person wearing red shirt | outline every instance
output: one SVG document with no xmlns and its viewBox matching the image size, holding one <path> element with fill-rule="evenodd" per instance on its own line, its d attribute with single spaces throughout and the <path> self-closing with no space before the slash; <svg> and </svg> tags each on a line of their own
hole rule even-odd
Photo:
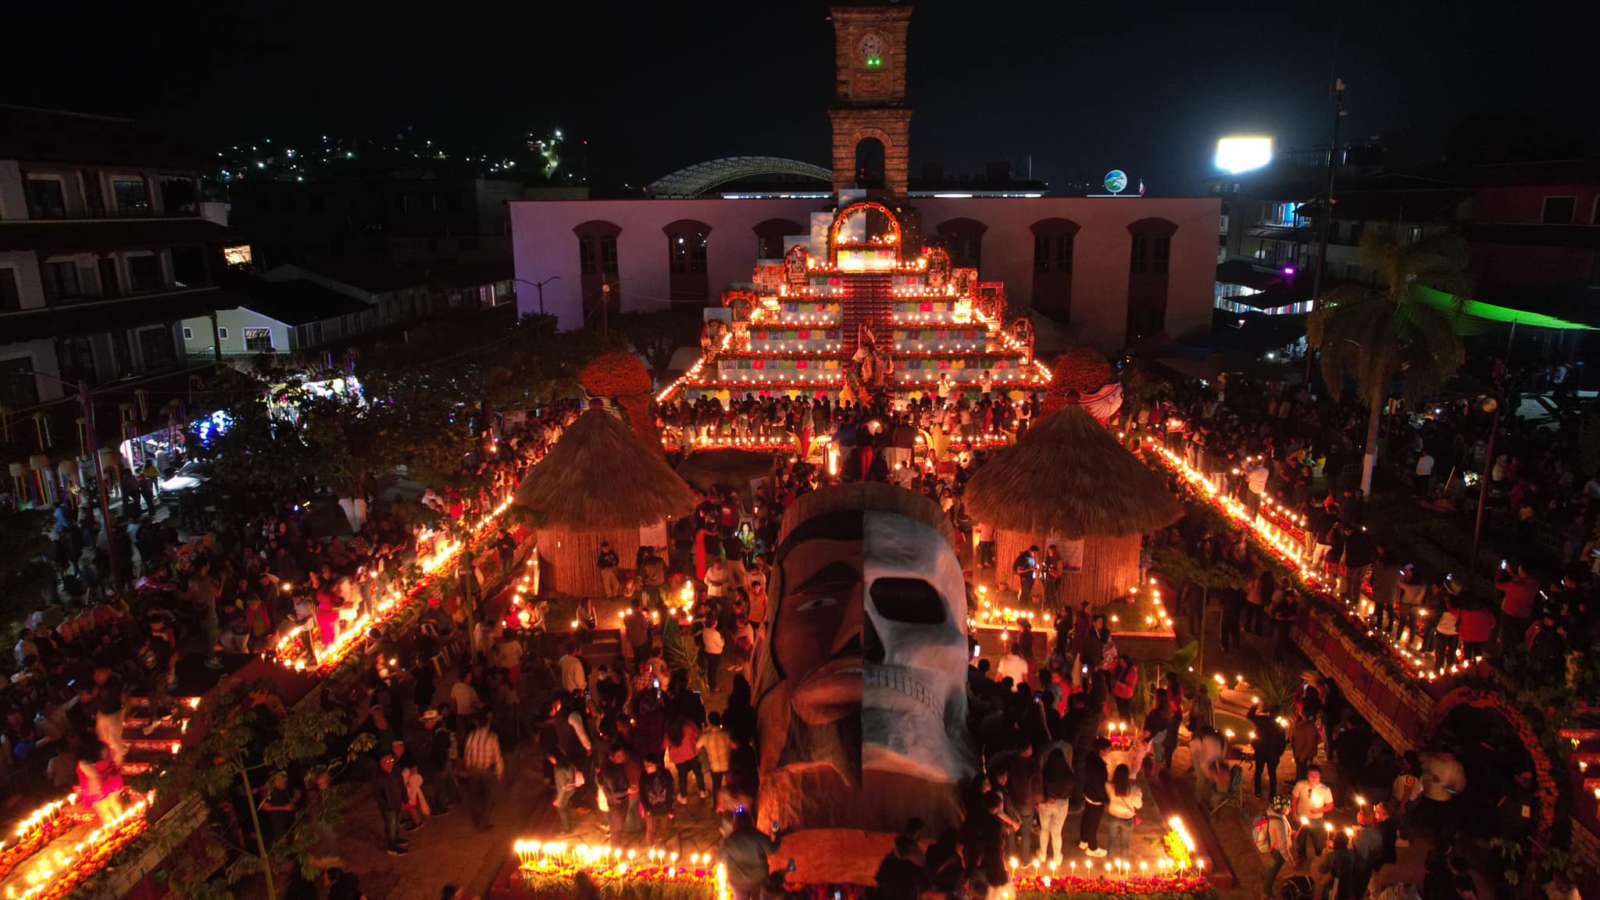
<svg viewBox="0 0 1600 900">
<path fill-rule="evenodd" d="M 1459 612 L 1458 632 L 1464 658 L 1469 661 L 1482 654 L 1494 635 L 1496 621 L 1494 612 L 1486 603 L 1476 599 L 1464 599 Z"/>
<path fill-rule="evenodd" d="M 1502 560 L 1501 570 L 1496 580 L 1496 587 L 1503 595 L 1501 610 L 1503 617 L 1501 640 L 1502 649 L 1521 644 L 1534 614 L 1536 601 L 1540 588 L 1539 581 L 1530 574 L 1522 563 L 1510 564 Z"/>
</svg>

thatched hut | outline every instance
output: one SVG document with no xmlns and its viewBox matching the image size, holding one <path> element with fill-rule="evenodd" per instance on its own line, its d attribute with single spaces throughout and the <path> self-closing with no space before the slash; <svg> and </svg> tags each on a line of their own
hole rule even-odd
<svg viewBox="0 0 1600 900">
<path fill-rule="evenodd" d="M 997 573 L 1006 584 L 1012 581 L 1011 562 L 1031 544 L 1037 544 L 1042 555 L 1049 544 L 1055 543 L 1070 566 L 1062 590 L 1062 602 L 1074 605 L 1082 600 L 1098 606 L 1122 595 L 1138 583 L 1141 536 L 1170 524 L 1182 511 L 1163 479 L 1125 450 L 1111 434 L 1080 407 L 1068 406 L 1037 421 L 1014 446 L 999 451 L 971 477 L 965 492 L 966 509 L 974 518 L 995 528 Z"/>
<path fill-rule="evenodd" d="M 642 529 L 651 529 L 692 511 L 697 501 L 694 491 L 671 468 L 659 451 L 647 446 L 614 412 L 592 408 L 579 417 L 517 489 L 515 503 L 529 510 L 536 529 L 543 588 L 554 593 L 583 596 L 602 596 L 603 588 L 596 562 L 600 541 L 609 541 L 624 568 L 632 568 Z"/>
</svg>

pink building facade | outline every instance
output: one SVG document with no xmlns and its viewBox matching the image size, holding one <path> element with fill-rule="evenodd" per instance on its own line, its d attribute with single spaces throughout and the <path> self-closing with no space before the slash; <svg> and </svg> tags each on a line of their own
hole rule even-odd
<svg viewBox="0 0 1600 900">
<path fill-rule="evenodd" d="M 1217 198 L 1079 197 L 912 197 L 904 201 L 920 218 L 923 243 L 945 245 L 958 265 L 976 266 L 983 281 L 1002 281 L 1014 307 L 1029 306 L 1058 323 L 1069 337 L 1110 352 L 1160 332 L 1176 337 L 1207 330 L 1211 324 L 1220 205 Z M 730 199 L 718 198 L 664 200 L 524 201 L 510 204 L 519 311 L 524 315 L 540 313 L 540 291 L 531 286 L 541 281 L 544 311 L 556 316 L 562 329 L 580 328 L 607 298 L 612 311 L 652 310 L 676 303 L 717 304 L 724 288 L 748 282 L 757 259 L 781 257 L 785 236 L 808 236 L 812 214 L 834 208 L 827 200 L 772 198 Z"/>
</svg>

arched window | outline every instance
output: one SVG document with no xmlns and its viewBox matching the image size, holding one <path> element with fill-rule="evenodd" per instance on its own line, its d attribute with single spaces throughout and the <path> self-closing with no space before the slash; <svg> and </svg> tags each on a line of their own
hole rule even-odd
<svg viewBox="0 0 1600 900">
<path fill-rule="evenodd" d="M 951 257 L 952 263 L 955 267 L 981 269 L 982 238 L 988 226 L 976 220 L 968 218 L 956 218 L 942 223 L 938 226 L 937 231 Z"/>
<path fill-rule="evenodd" d="M 855 146 L 855 187 L 866 189 L 881 189 L 885 187 L 886 153 L 884 143 L 875 137 L 868 137 L 860 140 Z"/>
<path fill-rule="evenodd" d="M 758 247 L 758 259 L 781 259 L 784 255 L 784 238 L 791 235 L 804 235 L 808 233 L 806 226 L 786 219 L 768 219 L 754 226 Z"/>
<path fill-rule="evenodd" d="M 1162 332 L 1165 325 L 1172 238 L 1178 228 L 1173 222 L 1157 218 L 1146 218 L 1128 225 L 1130 236 L 1130 269 L 1126 342 L 1130 344 Z"/>
<path fill-rule="evenodd" d="M 669 270 L 670 298 L 672 302 L 708 302 L 710 298 L 709 279 L 707 270 L 709 225 L 693 220 L 678 220 L 663 227 L 667 240 Z"/>
<path fill-rule="evenodd" d="M 599 220 L 591 220 L 574 227 L 578 242 L 581 285 L 586 320 L 598 316 L 603 301 L 611 314 L 621 311 L 621 300 L 619 276 L 618 238 L 621 228 L 613 223 Z"/>
<path fill-rule="evenodd" d="M 1035 309 L 1057 321 L 1067 323 L 1071 321 L 1072 292 L 1072 277 L 1076 234 L 1080 227 L 1074 222 L 1061 218 L 1049 218 L 1034 223 L 1031 227 L 1034 237 L 1034 267 L 1032 305 Z"/>
</svg>

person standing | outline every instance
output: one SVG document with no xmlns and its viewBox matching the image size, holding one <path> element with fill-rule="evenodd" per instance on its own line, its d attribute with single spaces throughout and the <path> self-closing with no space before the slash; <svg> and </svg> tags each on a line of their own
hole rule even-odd
<svg viewBox="0 0 1600 900">
<path fill-rule="evenodd" d="M 391 754 L 385 754 L 380 761 L 375 783 L 375 794 L 383 824 L 386 853 L 391 856 L 401 856 L 409 850 L 408 843 L 401 835 L 401 814 L 406 802 L 406 788 L 401 772 L 397 769 L 396 758 Z"/>
<path fill-rule="evenodd" d="M 1028 660 L 1024 658 L 1019 642 L 1014 641 L 1007 645 L 1007 651 L 1000 661 L 997 668 L 998 674 L 1001 679 L 1010 678 L 1014 687 L 1028 683 L 1029 668 Z"/>
<path fill-rule="evenodd" d="M 782 832 L 775 828 L 771 839 L 759 832 L 749 811 L 741 808 L 734 816 L 732 830 L 720 843 L 718 855 L 726 869 L 728 883 L 734 900 L 751 900 L 759 896 L 769 876 L 769 855 L 781 846 Z"/>
<path fill-rule="evenodd" d="M 1136 816 L 1142 805 L 1142 790 L 1133 785 L 1129 766 L 1121 763 L 1114 772 L 1107 793 L 1106 814 L 1109 818 L 1108 850 L 1110 855 L 1118 859 L 1128 857 L 1131 852 L 1131 840 Z"/>
<path fill-rule="evenodd" d="M 620 845 L 624 838 L 629 809 L 638 795 L 628 772 L 628 751 L 620 741 L 612 747 L 608 758 L 601 768 L 598 777 L 609 825 L 608 839 L 615 845 Z"/>
<path fill-rule="evenodd" d="M 1085 805 L 1082 814 L 1078 847 L 1090 857 L 1098 858 L 1107 856 L 1107 851 L 1099 845 L 1099 827 L 1110 798 L 1108 791 L 1109 775 L 1104 755 L 1111 745 L 1105 737 L 1096 737 L 1091 751 L 1082 767 Z"/>
<path fill-rule="evenodd" d="M 1320 736 L 1314 715 L 1298 715 L 1291 731 L 1290 740 L 1296 769 L 1295 782 L 1303 781 L 1316 756 L 1320 742 Z"/>
<path fill-rule="evenodd" d="M 557 811 L 562 835 L 572 832 L 571 810 L 574 796 L 584 783 L 584 776 L 572 763 L 559 754 L 547 754 L 547 761 L 553 772 L 555 795 L 551 804 Z"/>
<path fill-rule="evenodd" d="M 1259 799 L 1262 795 L 1262 783 L 1265 779 L 1269 803 L 1277 794 L 1277 769 L 1289 738 L 1278 721 L 1275 708 L 1270 706 L 1263 708 L 1252 706 L 1246 715 L 1255 733 L 1253 744 L 1254 770 L 1252 781 L 1253 794 Z"/>
<path fill-rule="evenodd" d="M 1035 831 L 1036 811 L 1042 796 L 1042 773 L 1032 745 L 1024 742 L 1017 752 L 1011 758 L 1007 767 L 1008 774 L 1006 788 L 1011 807 L 1019 824 L 1014 840 L 1017 854 L 1028 859 L 1033 858 L 1038 836 Z"/>
<path fill-rule="evenodd" d="M 597 564 L 605 597 L 610 598 L 620 595 L 619 562 L 618 555 L 607 540 L 601 540 L 597 556 Z"/>
<path fill-rule="evenodd" d="M 705 670 L 708 691 L 716 692 L 718 683 L 722 658 L 725 648 L 725 639 L 714 618 L 707 616 L 703 621 L 700 634 L 705 662 Z"/>
<path fill-rule="evenodd" d="M 1033 588 L 1038 569 L 1037 555 L 1038 549 L 1036 545 L 1031 545 L 1019 555 L 1013 563 L 1013 572 L 1018 581 L 1019 603 L 1025 606 L 1031 603 Z"/>
<path fill-rule="evenodd" d="M 1540 590 L 1540 582 L 1530 574 L 1524 564 L 1502 561 L 1501 569 L 1496 578 L 1496 589 L 1502 593 L 1501 612 L 1502 616 L 1500 640 L 1502 656 L 1511 648 L 1521 647 L 1534 613 L 1534 609 Z"/>
<path fill-rule="evenodd" d="M 1292 802 L 1288 796 L 1277 796 L 1272 799 L 1261 823 L 1255 826 L 1257 847 L 1270 856 L 1271 861 L 1268 866 L 1263 888 L 1263 897 L 1276 897 L 1275 885 L 1279 874 L 1289 859 L 1294 855 L 1293 844 L 1293 828 L 1288 817 Z"/>
<path fill-rule="evenodd" d="M 647 756 L 643 761 L 643 773 L 640 786 L 640 800 L 645 823 L 645 842 L 647 846 L 659 846 L 667 839 L 671 821 L 675 818 L 677 795 L 671 775 L 662 768 L 659 759 Z"/>
<path fill-rule="evenodd" d="M 480 832 L 489 830 L 494 787 L 504 776 L 504 762 L 499 741 L 492 728 L 492 714 L 484 713 L 477 720 L 464 745 L 463 761 L 467 776 L 467 803 L 475 826 Z"/>
<path fill-rule="evenodd" d="M 1064 855 L 1063 831 L 1069 814 L 1069 806 L 1073 788 L 1073 773 L 1067 758 L 1071 751 L 1071 746 L 1062 740 L 1049 745 L 1044 752 L 1041 767 L 1042 798 L 1038 805 L 1040 828 L 1040 858 L 1059 865 Z"/>
<path fill-rule="evenodd" d="M 583 694 L 587 689 L 587 676 L 581 655 L 581 646 L 574 640 L 568 644 L 565 654 L 558 659 L 558 667 L 562 691 L 568 694 Z"/>
<path fill-rule="evenodd" d="M 1374 543 L 1364 526 L 1347 526 L 1344 550 L 1345 574 L 1345 597 L 1348 603 L 1358 606 L 1361 600 L 1363 584 L 1376 559 L 1376 555 Z"/>
<path fill-rule="evenodd" d="M 1056 544 L 1048 544 L 1040 568 L 1040 574 L 1044 581 L 1044 599 L 1045 607 L 1053 612 L 1059 613 L 1061 606 L 1061 594 L 1065 573 L 1065 563 Z"/>
<path fill-rule="evenodd" d="M 1323 824 L 1324 815 L 1334 808 L 1332 791 L 1322 783 L 1320 766 L 1312 765 L 1306 769 L 1304 777 L 1296 783 L 1291 794 L 1292 811 L 1301 824 L 1296 840 L 1296 854 L 1301 864 L 1305 864 L 1311 855 L 1321 855 L 1326 841 L 1326 834 Z"/>
<path fill-rule="evenodd" d="M 723 726 L 721 714 L 712 711 L 708 716 L 708 727 L 698 736 L 697 748 L 705 754 L 707 767 L 710 773 L 711 786 L 714 806 L 719 799 L 724 781 L 730 769 L 732 742 Z"/>
</svg>

